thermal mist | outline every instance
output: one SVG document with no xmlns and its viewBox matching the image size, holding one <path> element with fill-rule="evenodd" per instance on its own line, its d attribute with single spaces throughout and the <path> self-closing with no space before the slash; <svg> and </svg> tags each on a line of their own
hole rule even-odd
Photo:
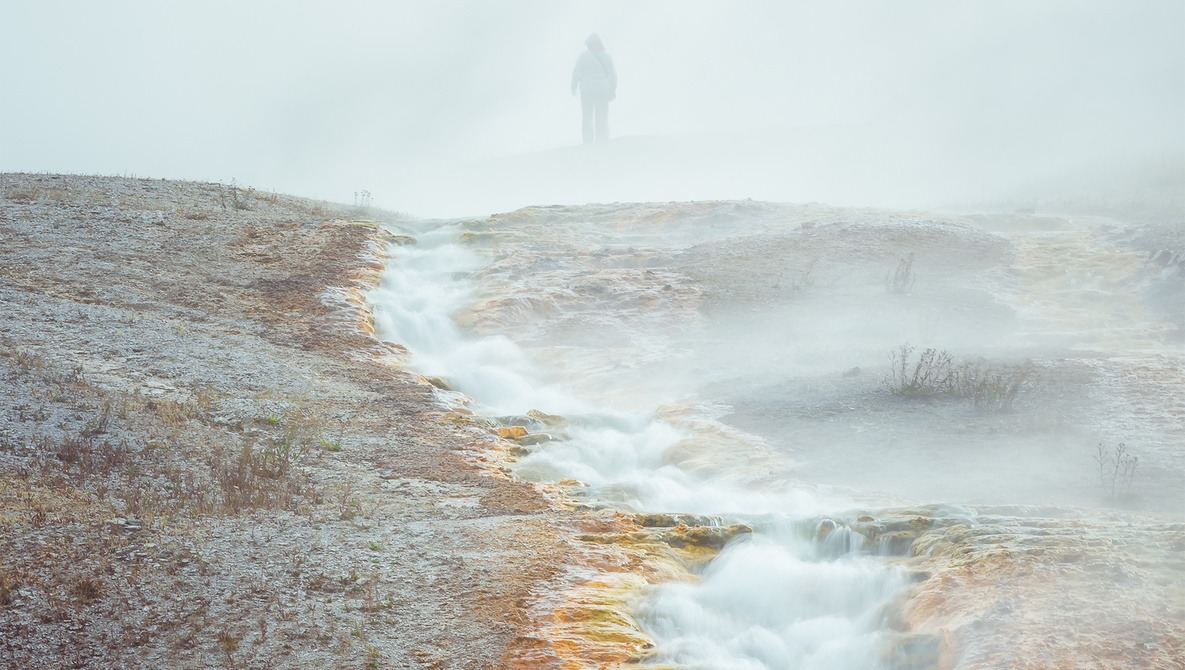
<svg viewBox="0 0 1185 670">
<path fill-rule="evenodd" d="M 338 3 L 331 7 L 272 2 L 179 5 L 122 1 L 97 4 L 69 2 L 9 3 L 0 32 L 0 170 L 116 173 L 230 182 L 348 202 L 358 190 L 372 192 L 375 205 L 423 216 L 474 215 L 543 203 L 721 198 L 725 197 L 905 206 L 1001 197 L 1038 182 L 1061 190 L 1086 167 L 1161 172 L 1166 159 L 1176 166 L 1185 150 L 1185 10 L 1178 2 L 961 2 L 725 3 L 697 2 Z M 609 116 L 613 142 L 584 151 L 580 145 L 580 104 L 567 90 L 574 61 L 593 31 L 601 36 L 620 73 L 620 87 Z"/>
<path fill-rule="evenodd" d="M 1179 2 L 550 2 L 163 5 L 145 2 L 10 6 L 0 32 L 0 170 L 119 173 L 224 182 L 250 187 L 347 202 L 338 222 L 312 202 L 291 226 L 356 226 L 384 260 L 359 320 L 382 365 L 433 402 L 431 420 L 455 432 L 448 457 L 547 498 L 534 511 L 471 504 L 489 515 L 530 515 L 566 546 L 565 570 L 543 577 L 514 607 L 514 644 L 577 667 L 600 652 L 643 667 L 843 670 L 1017 667 L 1020 655 L 1067 666 L 1168 667 L 1185 653 L 1181 523 L 1185 500 L 1185 5 Z"/>
<path fill-rule="evenodd" d="M 1000 638 L 964 630 L 955 646 L 901 624 L 914 610 L 910 572 L 900 542 L 937 524 L 1023 538 L 1031 523 L 1052 537 L 1081 523 L 1104 525 L 1109 505 L 1134 507 L 1149 518 L 1173 518 L 1185 508 L 1185 466 L 1179 449 L 1181 406 L 1171 388 L 1181 382 L 1179 315 L 1150 299 L 1161 292 L 1183 296 L 1180 268 L 1156 263 L 1106 241 L 1124 233 L 1106 218 L 1066 219 L 1007 213 L 963 217 L 735 201 L 533 208 L 469 221 L 410 224 L 398 229 L 418 242 L 395 250 L 383 284 L 372 296 L 379 336 L 409 345 L 414 370 L 444 379 L 442 401 L 478 412 L 491 425 L 522 425 L 537 438 L 518 450 L 509 468 L 516 478 L 557 487 L 580 504 L 632 513 L 690 514 L 723 528 L 743 524 L 751 533 L 732 542 L 688 583 L 666 582 L 641 593 L 630 611 L 657 644 L 655 660 L 712 668 L 925 668 L 978 645 L 990 656 L 1016 647 Z M 1138 496 L 1119 498 L 1093 448 L 1138 442 L 1142 466 Z M 987 382 L 976 390 L 906 385 L 925 348 L 952 358 L 952 369 Z M 1104 583 L 1066 580 L 1064 589 L 1109 593 Z M 1168 226 L 1163 239 L 1180 239 L 1179 227 Z"/>
</svg>

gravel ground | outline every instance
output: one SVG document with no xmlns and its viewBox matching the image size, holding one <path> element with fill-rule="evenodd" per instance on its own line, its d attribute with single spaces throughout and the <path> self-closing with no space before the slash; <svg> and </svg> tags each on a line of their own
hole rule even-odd
<svg viewBox="0 0 1185 670">
<path fill-rule="evenodd" d="M 400 349 L 378 342 L 369 331 L 363 293 L 377 280 L 385 245 L 379 226 L 354 220 L 379 214 L 222 185 L 125 178 L 0 174 L 0 619 L 0 666 L 8 668 L 501 668 L 503 653 L 522 624 L 534 589 L 557 574 L 567 549 L 547 504 L 532 487 L 482 473 L 466 455 L 490 442 L 490 435 L 436 402 L 430 384 L 398 368 Z"/>
</svg>

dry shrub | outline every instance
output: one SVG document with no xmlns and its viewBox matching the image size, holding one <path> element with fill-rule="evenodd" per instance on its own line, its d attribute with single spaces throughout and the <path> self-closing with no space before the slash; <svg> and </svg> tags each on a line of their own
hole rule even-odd
<svg viewBox="0 0 1185 670">
<path fill-rule="evenodd" d="M 111 398 L 106 398 L 101 408 L 99 415 L 87 422 L 82 434 L 88 437 L 106 433 L 110 427 L 113 405 Z"/>
<path fill-rule="evenodd" d="M 255 509 L 292 509 L 307 490 L 307 485 L 292 472 L 292 464 L 298 453 L 288 445 L 267 444 L 259 448 L 246 443 L 236 451 L 229 450 L 222 446 L 215 447 L 210 465 L 214 477 L 219 486 L 226 511 L 235 514 Z"/>
<path fill-rule="evenodd" d="M 210 385 L 202 385 L 193 391 L 187 404 L 191 406 L 195 412 L 199 414 L 203 417 L 208 417 L 213 410 L 215 400 L 220 396 Z"/>
<path fill-rule="evenodd" d="M 56 457 L 63 462 L 77 465 L 83 474 L 108 474 L 124 465 L 127 461 L 130 450 L 128 444 L 123 439 L 117 444 L 107 440 L 97 443 L 85 430 L 78 435 L 66 437 L 58 447 Z"/>
<path fill-rule="evenodd" d="M 984 363 L 964 363 L 954 368 L 954 394 L 971 400 L 976 408 L 998 411 L 1011 410 L 1022 389 L 1034 382 L 1034 366 L 1030 363 L 1015 365 L 991 365 Z"/>
<path fill-rule="evenodd" d="M 949 352 L 928 348 L 923 351 L 914 358 L 914 348 L 906 344 L 890 353 L 890 378 L 886 381 L 893 394 L 909 397 L 927 397 L 951 392 L 954 380 L 953 359 Z"/>
<path fill-rule="evenodd" d="M 25 204 L 29 204 L 35 201 L 40 193 L 37 188 L 10 188 L 5 191 L 4 196 L 5 199 Z"/>
<path fill-rule="evenodd" d="M 348 479 L 338 497 L 339 518 L 346 521 L 353 520 L 361 512 L 361 504 L 354 497 L 356 483 L 354 479 Z"/>
<path fill-rule="evenodd" d="M 78 577 L 71 585 L 69 590 L 71 595 L 75 598 L 76 603 L 84 605 L 88 605 L 102 597 L 104 590 L 102 582 L 96 579 L 89 577 Z"/>
<path fill-rule="evenodd" d="M 34 202 L 47 200 L 57 202 L 63 202 L 68 199 L 70 193 L 67 189 L 59 187 L 18 187 L 7 189 L 4 194 L 5 199 L 24 204 L 30 204 Z"/>
<path fill-rule="evenodd" d="M 1038 382 L 1033 364 L 1029 362 L 1017 365 L 993 364 L 982 362 L 969 362 L 957 363 L 948 351 L 929 348 L 915 355 L 915 349 L 906 343 L 890 353 L 890 376 L 885 380 L 892 394 L 913 398 L 945 395 L 969 399 L 977 409 L 996 411 L 1010 411 L 1023 390 L 1035 386 Z"/>
<path fill-rule="evenodd" d="M 147 408 L 155 412 L 161 423 L 166 429 L 176 429 L 182 426 L 189 420 L 195 418 L 193 410 L 184 403 L 169 399 L 156 399 L 148 401 Z"/>
<path fill-rule="evenodd" d="M 48 521 L 48 511 L 46 507 L 40 503 L 34 503 L 28 508 L 30 525 L 35 528 L 39 528 L 45 525 Z"/>
<path fill-rule="evenodd" d="M 20 374 L 42 371 L 48 368 L 48 362 L 40 355 L 23 348 L 18 348 L 7 352 L 16 364 Z"/>
<path fill-rule="evenodd" d="M 13 599 L 13 593 L 18 589 L 21 584 L 14 575 L 10 574 L 7 570 L 0 570 L 0 608 L 6 607 L 12 603 Z"/>
<path fill-rule="evenodd" d="M 1097 447 L 1095 458 L 1100 479 L 1100 484 L 1104 492 L 1109 498 L 1118 500 L 1132 497 L 1132 485 L 1140 460 L 1138 456 L 1128 453 L 1125 443 L 1120 443 L 1112 450 L 1101 441 Z"/>
<path fill-rule="evenodd" d="M 890 293 L 904 294 L 909 292 L 916 282 L 917 277 L 912 268 L 915 254 L 911 253 L 906 257 L 900 258 L 896 268 L 893 272 L 887 273 L 885 277 L 886 288 Z"/>
<path fill-rule="evenodd" d="M 94 449 L 93 438 L 83 435 L 71 436 L 64 439 L 57 450 L 56 457 L 63 462 L 73 464 L 78 464 L 90 459 Z"/>
</svg>

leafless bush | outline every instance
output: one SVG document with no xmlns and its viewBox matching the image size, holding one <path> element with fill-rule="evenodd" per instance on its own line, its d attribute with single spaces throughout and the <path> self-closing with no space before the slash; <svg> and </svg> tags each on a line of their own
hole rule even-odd
<svg viewBox="0 0 1185 670">
<path fill-rule="evenodd" d="M 896 269 L 892 272 L 885 274 L 885 281 L 887 290 L 891 293 L 904 294 L 909 292 L 916 282 L 916 275 L 912 268 L 915 254 L 911 253 L 906 257 L 899 259 Z"/>
<path fill-rule="evenodd" d="M 819 261 L 818 256 L 810 260 L 802 269 L 797 271 L 790 279 L 784 282 L 785 273 L 780 274 L 778 279 L 773 288 L 778 289 L 784 288 L 793 293 L 798 293 L 806 290 L 814 286 L 815 281 L 812 275 Z"/>
<path fill-rule="evenodd" d="M 70 436 L 64 439 L 58 448 L 56 455 L 57 459 L 67 463 L 79 463 L 89 456 L 93 450 L 93 438 L 80 435 L 80 436 Z"/>
<path fill-rule="evenodd" d="M 78 466 L 80 472 L 87 475 L 96 473 L 107 474 L 118 468 L 125 463 L 130 448 L 124 440 L 114 443 L 108 440 L 97 442 L 85 429 L 78 435 L 65 437 L 59 445 L 56 454 L 58 460 Z"/>
<path fill-rule="evenodd" d="M 977 409 L 997 411 L 1011 410 L 1023 390 L 1037 383 L 1033 365 L 1029 363 L 1014 365 L 962 362 L 956 362 L 948 351 L 929 348 L 915 355 L 915 349 L 906 343 L 890 353 L 890 376 L 885 380 L 892 393 L 911 398 L 945 395 L 969 399 Z"/>
<path fill-rule="evenodd" d="M 909 397 L 926 397 L 951 392 L 954 383 L 953 358 L 948 352 L 927 348 L 914 358 L 915 348 L 905 344 L 890 353 L 890 377 L 885 381 L 894 394 Z"/>
<path fill-rule="evenodd" d="M 43 527 L 48 521 L 48 511 L 41 503 L 33 503 L 29 508 L 29 517 L 30 525 L 35 528 Z"/>
<path fill-rule="evenodd" d="M 976 408 L 997 411 L 1006 411 L 1012 409 L 1021 390 L 1035 381 L 1034 370 L 1032 364 L 1012 365 L 991 365 L 984 363 L 961 363 L 954 368 L 953 385 L 953 392 L 962 397 L 970 399 Z"/>
<path fill-rule="evenodd" d="M 1096 463 L 1102 489 L 1107 496 L 1112 499 L 1126 498 L 1132 496 L 1132 485 L 1139 462 L 1139 457 L 1128 453 L 1125 443 L 1119 443 L 1113 450 L 1107 447 L 1104 442 L 1099 442 L 1094 459 Z"/>
<path fill-rule="evenodd" d="M 193 411 L 183 403 L 167 399 L 149 400 L 146 408 L 155 411 L 162 424 L 165 428 L 172 429 L 178 428 L 185 424 L 189 419 L 193 418 Z"/>
<path fill-rule="evenodd" d="M 369 210 L 371 202 L 371 193 L 365 189 L 354 193 L 354 201 L 355 213 L 360 214 L 366 214 Z"/>
<path fill-rule="evenodd" d="M 188 402 L 198 414 L 208 417 L 214 408 L 214 404 L 220 394 L 212 387 L 208 385 L 198 386 L 192 393 Z"/>
<path fill-rule="evenodd" d="M 106 433 L 110 427 L 113 404 L 110 398 L 106 398 L 101 408 L 99 415 L 88 421 L 82 432 L 83 435 L 90 437 Z"/>
<path fill-rule="evenodd" d="M 232 179 L 229 185 L 230 205 L 234 210 L 248 210 L 253 209 L 246 198 L 254 193 L 254 188 L 248 188 L 245 191 L 239 187 L 236 179 Z M 227 209 L 227 191 L 220 186 L 219 192 L 220 196 L 220 204 L 223 209 Z"/>
</svg>

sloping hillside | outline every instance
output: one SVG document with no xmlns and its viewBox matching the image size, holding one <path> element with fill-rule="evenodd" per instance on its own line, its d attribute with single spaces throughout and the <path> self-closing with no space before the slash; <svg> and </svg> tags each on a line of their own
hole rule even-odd
<svg viewBox="0 0 1185 670">
<path fill-rule="evenodd" d="M 379 215 L 222 185 L 139 179 L 10 174 L 0 176 L 0 509 L 0 666 L 109 668 L 436 667 L 476 668 L 496 664 L 513 635 L 517 608 L 534 582 L 552 573 L 564 553 L 541 511 L 546 505 L 529 486 L 482 475 L 457 454 L 478 439 L 471 428 L 433 403 L 430 385 L 394 365 L 402 352 L 372 337 L 362 293 L 376 283 L 389 233 L 357 218 Z"/>
</svg>

